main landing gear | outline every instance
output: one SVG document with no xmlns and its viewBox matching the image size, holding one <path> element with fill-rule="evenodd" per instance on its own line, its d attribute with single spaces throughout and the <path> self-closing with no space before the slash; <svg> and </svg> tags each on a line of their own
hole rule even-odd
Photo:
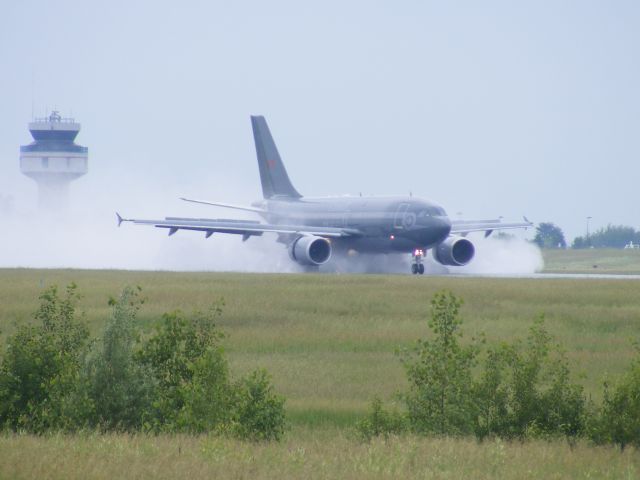
<svg viewBox="0 0 640 480">
<path fill-rule="evenodd" d="M 418 249 L 412 253 L 413 262 L 411 266 L 411 271 L 413 275 L 418 274 L 423 275 L 425 271 L 424 265 L 422 261 L 425 255 L 424 250 Z"/>
</svg>

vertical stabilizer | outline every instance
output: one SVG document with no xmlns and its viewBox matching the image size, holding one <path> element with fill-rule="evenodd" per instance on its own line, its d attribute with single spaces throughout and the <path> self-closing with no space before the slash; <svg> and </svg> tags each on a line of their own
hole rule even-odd
<svg viewBox="0 0 640 480">
<path fill-rule="evenodd" d="M 251 116 L 253 132 L 264 198 L 267 199 L 275 196 L 280 197 L 300 198 L 301 196 L 292 185 L 272 137 L 264 116 Z"/>
</svg>

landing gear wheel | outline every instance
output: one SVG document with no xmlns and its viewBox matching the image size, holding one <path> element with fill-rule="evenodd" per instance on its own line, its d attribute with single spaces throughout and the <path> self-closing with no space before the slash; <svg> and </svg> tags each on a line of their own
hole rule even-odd
<svg viewBox="0 0 640 480">
<path fill-rule="evenodd" d="M 420 274 L 420 275 L 424 274 L 425 269 L 422 261 L 425 255 L 425 250 L 421 249 L 417 249 L 412 252 L 412 258 L 413 262 L 411 266 L 411 270 L 412 274 Z"/>
</svg>

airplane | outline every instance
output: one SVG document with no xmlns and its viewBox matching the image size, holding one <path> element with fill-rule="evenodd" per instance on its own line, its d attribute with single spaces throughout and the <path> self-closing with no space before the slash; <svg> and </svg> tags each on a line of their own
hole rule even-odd
<svg viewBox="0 0 640 480">
<path fill-rule="evenodd" d="M 369 196 L 313 198 L 303 197 L 295 188 L 289 178 L 264 116 L 251 116 L 251 120 L 263 195 L 263 200 L 246 206 L 210 201 L 182 198 L 183 201 L 251 212 L 260 216 L 263 220 L 250 220 L 168 217 L 161 220 L 124 218 L 116 212 L 119 227 L 124 222 L 166 229 L 170 237 L 179 230 L 204 231 L 206 239 L 217 233 L 242 235 L 243 241 L 271 232 L 277 236 L 277 241 L 285 245 L 291 259 L 312 272 L 329 261 L 333 253 L 350 255 L 354 253 L 375 254 L 406 253 L 411 255 L 411 273 L 423 275 L 425 271 L 423 260 L 429 249 L 435 261 L 444 266 L 464 266 L 472 260 L 475 254 L 475 246 L 466 236 L 472 232 L 485 232 L 486 238 L 495 230 L 528 228 L 534 225 L 524 216 L 524 222 L 504 223 L 500 220 L 452 221 L 441 206 L 433 202 L 412 196 L 392 197 Z"/>
</svg>

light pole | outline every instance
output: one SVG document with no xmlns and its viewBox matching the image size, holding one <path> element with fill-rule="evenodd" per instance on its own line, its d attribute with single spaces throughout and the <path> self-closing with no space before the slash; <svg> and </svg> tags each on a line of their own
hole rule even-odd
<svg viewBox="0 0 640 480">
<path fill-rule="evenodd" d="M 586 232 L 587 240 L 587 244 L 590 248 L 591 244 L 590 239 L 589 227 L 590 221 L 592 218 L 591 216 L 587 216 L 586 219 L 586 225 L 587 227 Z"/>
</svg>

